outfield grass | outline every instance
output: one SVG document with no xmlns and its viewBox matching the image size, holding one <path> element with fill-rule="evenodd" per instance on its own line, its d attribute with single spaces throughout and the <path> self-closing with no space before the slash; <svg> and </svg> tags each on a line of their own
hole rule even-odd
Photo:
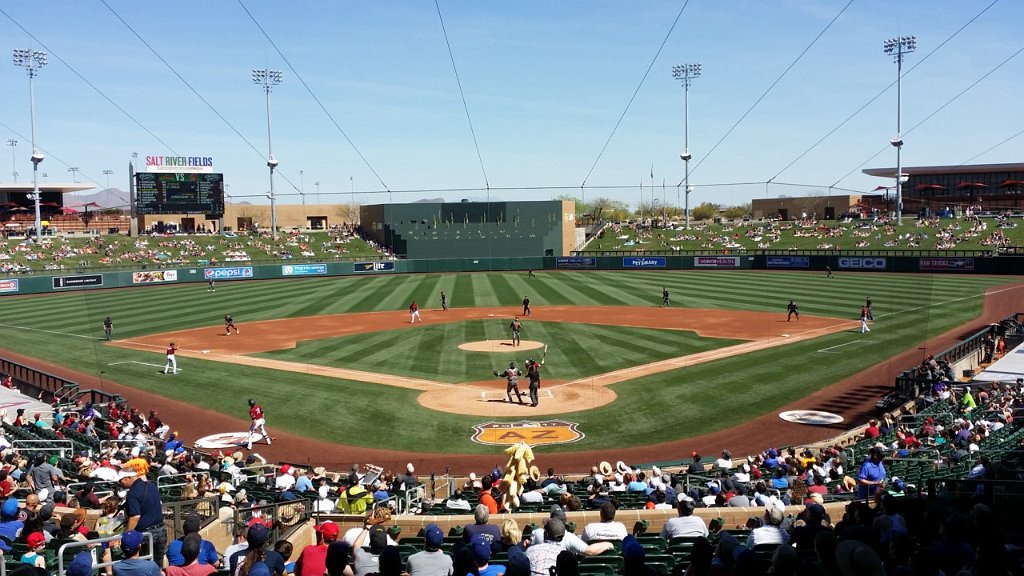
<svg viewBox="0 0 1024 576">
<path fill-rule="evenodd" d="M 295 348 L 254 355 L 278 359 L 371 371 L 455 383 L 491 379 L 494 372 L 514 361 L 521 365 L 526 358 L 540 359 L 541 350 L 494 353 L 465 351 L 458 348 L 461 343 L 488 340 L 508 340 L 507 317 L 493 320 L 477 320 L 383 331 L 360 335 L 299 342 Z M 703 338 L 690 331 L 668 330 L 572 323 L 557 323 L 524 319 L 523 339 L 540 341 L 550 345 L 543 378 L 565 381 L 732 345 L 739 342 L 727 339 Z"/>
<path fill-rule="evenodd" d="M 525 273 L 372 276 L 219 283 L 216 293 L 207 293 L 204 285 L 182 285 L 0 298 L 4 308 L 4 347 L 123 384 L 246 418 L 244 398 L 257 396 L 268 411 L 270 427 L 329 441 L 416 451 L 428 441 L 432 451 L 492 453 L 496 448 L 475 445 L 469 441 L 472 426 L 485 418 L 440 413 L 422 408 L 416 402 L 417 391 L 187 358 L 180 359 L 181 374 L 172 378 L 156 373 L 163 364 L 163 350 L 150 353 L 109 347 L 100 342 L 102 317 L 112 315 L 117 338 L 221 324 L 223 314 L 230 312 L 243 327 L 246 321 L 336 313 L 392 310 L 402 314 L 413 298 L 426 307 L 436 307 L 441 289 L 449 295 L 452 307 L 516 305 L 527 294 L 538 312 L 546 305 L 658 306 L 663 285 L 673 293 L 673 305 L 715 309 L 773 310 L 783 315 L 787 300 L 795 298 L 803 313 L 855 319 L 866 295 L 873 297 L 876 322 L 869 336 L 843 332 L 810 341 L 667 372 L 615 385 L 618 401 L 595 409 L 584 406 L 567 418 L 579 423 L 587 438 L 573 445 L 542 448 L 547 451 L 621 447 L 690 436 L 727 427 L 775 408 L 917 345 L 926 339 L 977 317 L 985 288 L 1008 282 L 1002 277 L 838 273 L 832 280 L 815 273 L 762 271 L 594 272 L 539 272 L 536 279 L 527 279 Z M 382 357 L 367 362 L 380 370 L 403 354 L 402 340 L 376 343 Z M 415 343 L 415 358 L 426 359 L 441 353 L 436 340 Z M 839 353 L 825 355 L 816 350 L 840 344 Z M 575 355 L 553 348 L 548 355 L 564 354 L 568 363 Z M 476 372 L 469 363 L 452 371 Z"/>
</svg>

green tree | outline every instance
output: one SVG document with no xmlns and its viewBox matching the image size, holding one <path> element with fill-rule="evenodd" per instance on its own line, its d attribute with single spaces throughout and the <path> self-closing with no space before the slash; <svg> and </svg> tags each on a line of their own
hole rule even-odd
<svg viewBox="0 0 1024 576">
<path fill-rule="evenodd" d="M 724 217 L 731 219 L 736 219 L 751 215 L 751 204 L 748 203 L 743 205 L 726 207 L 722 212 Z"/>
<path fill-rule="evenodd" d="M 705 202 L 691 209 L 691 218 L 694 220 L 708 220 L 713 218 L 718 214 L 720 209 L 719 205 L 708 202 Z"/>
</svg>

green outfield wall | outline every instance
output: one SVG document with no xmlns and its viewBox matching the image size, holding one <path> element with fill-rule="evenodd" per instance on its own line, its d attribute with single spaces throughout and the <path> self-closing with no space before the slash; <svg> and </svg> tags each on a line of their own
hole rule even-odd
<svg viewBox="0 0 1024 576">
<path fill-rule="evenodd" d="M 242 262 L 202 266 L 187 266 L 104 272 L 91 269 L 87 272 L 65 272 L 55 275 L 23 275 L 0 278 L 0 296 L 63 292 L 69 291 L 148 286 L 167 284 L 237 281 L 338 276 L 422 273 L 456 273 L 521 270 L 583 271 L 588 270 L 735 270 L 739 269 L 804 271 L 822 273 L 828 268 L 836 274 L 871 272 L 1012 275 L 1024 274 L 1024 256 L 974 257 L 846 255 L 778 255 L 749 253 L 740 255 L 720 254 L 668 256 L 599 256 L 464 258 L 398 260 L 387 259 L 321 263 L 291 263 L 251 265 Z"/>
</svg>

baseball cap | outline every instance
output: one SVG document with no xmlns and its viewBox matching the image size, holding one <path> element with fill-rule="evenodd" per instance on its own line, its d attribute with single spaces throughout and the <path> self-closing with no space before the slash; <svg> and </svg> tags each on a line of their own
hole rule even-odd
<svg viewBox="0 0 1024 576">
<path fill-rule="evenodd" d="M 559 518 L 549 518 L 545 523 L 545 540 L 550 539 L 553 541 L 559 541 L 565 536 L 565 524 Z"/>
<path fill-rule="evenodd" d="M 259 548 L 266 544 L 269 537 L 269 532 L 266 525 L 263 523 L 255 523 L 250 526 L 247 532 L 246 539 L 250 548 Z"/>
<path fill-rule="evenodd" d="M 130 553 L 140 549 L 144 540 L 144 536 L 139 532 L 135 530 L 129 530 L 122 535 L 121 542 L 121 547 L 126 553 Z"/>
<path fill-rule="evenodd" d="M 369 535 L 369 546 L 371 550 L 371 553 L 378 554 L 386 548 L 387 544 L 387 531 L 383 526 L 377 525 L 372 527 L 371 527 Z"/>
<path fill-rule="evenodd" d="M 331 521 L 326 521 L 317 526 L 317 530 L 323 535 L 324 539 L 336 540 L 339 534 L 339 529 L 338 525 Z"/>
<path fill-rule="evenodd" d="M 18 500 L 14 498 L 8 498 L 3 504 L 0 508 L 0 513 L 2 516 L 10 518 L 15 516 L 18 514 L 19 506 Z"/>
<path fill-rule="evenodd" d="M 443 543 L 444 534 L 441 528 L 436 524 L 431 523 L 426 526 L 424 534 L 426 547 L 431 550 L 435 550 L 440 549 Z"/>
<path fill-rule="evenodd" d="M 470 545 L 474 559 L 478 565 L 483 564 L 488 562 L 491 556 L 491 544 L 485 534 L 477 534 L 471 540 Z"/>
<path fill-rule="evenodd" d="M 67 568 L 65 572 L 66 576 L 92 576 L 92 557 L 88 551 L 81 551 L 75 556 L 73 560 Z"/>
<path fill-rule="evenodd" d="M 44 545 L 46 540 L 44 534 L 41 532 L 34 532 L 29 534 L 26 540 L 27 544 L 30 548 L 34 548 L 41 545 Z"/>
</svg>

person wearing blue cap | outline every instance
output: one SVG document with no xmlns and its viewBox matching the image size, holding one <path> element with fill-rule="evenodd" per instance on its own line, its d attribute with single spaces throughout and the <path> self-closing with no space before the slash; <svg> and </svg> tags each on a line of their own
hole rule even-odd
<svg viewBox="0 0 1024 576">
<path fill-rule="evenodd" d="M 474 536 L 470 543 L 470 547 L 477 569 L 478 576 L 499 576 L 506 571 L 505 567 L 497 564 L 493 565 L 489 564 L 492 552 L 491 547 L 491 541 L 483 534 L 479 534 Z"/>
<path fill-rule="evenodd" d="M 0 550 L 6 553 L 11 552 L 11 547 L 8 542 L 14 541 L 18 534 L 22 529 L 24 524 L 19 518 L 19 504 L 17 499 L 13 498 L 8 498 L 0 508 L 0 536 L 7 537 L 0 540 Z"/>
<path fill-rule="evenodd" d="M 92 557 L 88 551 L 81 551 L 76 554 L 73 560 L 68 566 L 65 571 L 65 576 L 92 576 Z"/>
<path fill-rule="evenodd" d="M 114 563 L 112 567 L 114 576 L 161 576 L 161 568 L 154 560 L 140 558 L 141 552 L 146 539 L 142 532 L 130 529 L 121 536 L 121 548 L 126 558 Z"/>
<path fill-rule="evenodd" d="M 424 550 L 410 555 L 407 560 L 407 567 L 410 576 L 451 576 L 454 570 L 452 557 L 445 554 L 441 549 L 443 542 L 444 534 L 441 528 L 436 524 L 431 523 L 424 528 Z"/>
</svg>

